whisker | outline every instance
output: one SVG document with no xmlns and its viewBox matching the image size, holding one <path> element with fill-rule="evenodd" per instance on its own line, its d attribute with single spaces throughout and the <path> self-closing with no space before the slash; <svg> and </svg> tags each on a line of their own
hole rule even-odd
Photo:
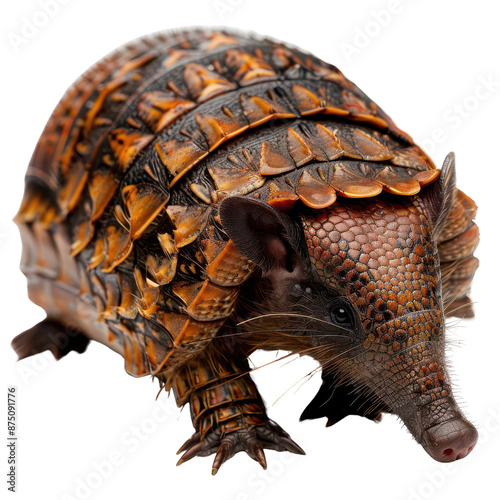
<svg viewBox="0 0 500 500">
<path fill-rule="evenodd" d="M 447 281 L 448 281 L 457 268 L 460 262 L 461 261 L 457 261 L 455 262 L 447 265 L 443 272 L 443 268 L 441 268 L 441 279 L 444 285 Z"/>
<path fill-rule="evenodd" d="M 449 306 L 451 306 L 455 300 L 456 300 L 461 297 L 459 296 L 454 299 L 454 301 L 453 301 L 444 308 L 445 315 L 450 315 L 463 308 L 467 308 L 471 305 L 477 304 L 477 302 L 469 302 L 456 307 L 454 309 L 450 310 L 449 311 Z"/>
<path fill-rule="evenodd" d="M 311 379 L 312 376 L 320 370 L 321 370 L 321 365 L 319 365 L 312 370 L 307 374 L 305 375 L 300 378 L 281 394 L 272 404 L 272 406 L 273 406 L 295 386 L 301 382 L 302 380 L 302 385 L 297 388 L 297 390 L 306 382 Z M 309 379 L 303 381 L 307 376 L 308 378 Z"/>
<path fill-rule="evenodd" d="M 312 350 L 316 349 L 320 346 L 314 346 L 302 350 L 297 352 L 292 352 L 280 357 L 262 365 L 252 368 L 246 371 L 241 373 L 234 377 L 224 381 L 213 387 L 217 387 L 229 381 L 233 381 L 243 376 L 248 375 L 253 372 L 259 369 L 272 365 L 272 364 L 292 356 L 305 353 Z"/>
<path fill-rule="evenodd" d="M 218 339 L 238 337 L 239 336 L 250 336 L 253 334 L 270 333 L 274 333 L 278 332 L 283 335 L 292 338 L 296 338 L 305 339 L 314 337 L 313 333 L 326 335 L 330 338 L 349 338 L 349 335 L 335 334 L 331 334 L 322 330 L 308 330 L 308 333 L 304 333 L 304 329 L 288 329 L 272 328 L 274 329 L 259 330 L 255 330 L 231 333 L 219 335 L 213 338 L 197 339 L 184 343 L 187 345 L 195 344 L 199 342 L 205 342 Z M 289 332 L 299 332 L 303 334 L 299 336 L 290 334 Z M 269 341 L 273 340 L 270 336 Z"/>
<path fill-rule="evenodd" d="M 237 323 L 237 327 L 238 326 L 254 321 L 265 318 L 272 317 L 282 317 L 284 316 L 288 318 L 297 318 L 306 319 L 329 325 L 331 327 L 333 326 L 331 322 L 317 318 L 313 316 L 302 315 L 293 313 L 269 313 L 263 315 L 257 316 Z M 345 328 L 335 324 L 335 328 L 339 328 L 347 331 L 351 331 L 347 328 Z"/>
</svg>

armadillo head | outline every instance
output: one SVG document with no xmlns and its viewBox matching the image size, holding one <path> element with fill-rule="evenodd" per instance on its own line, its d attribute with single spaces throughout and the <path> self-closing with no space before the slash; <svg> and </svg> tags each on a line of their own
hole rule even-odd
<svg viewBox="0 0 500 500">
<path fill-rule="evenodd" d="M 260 299 L 268 304 L 267 312 L 284 314 L 273 318 L 276 330 L 273 342 L 256 333 L 259 344 L 306 353 L 316 358 L 323 366 L 323 386 L 302 415 L 303 419 L 327 416 L 329 426 L 351 413 L 378 420 L 382 411 L 394 413 L 400 417 L 416 439 L 435 460 L 447 462 L 462 458 L 471 451 L 477 440 L 477 431 L 464 417 L 454 400 L 445 361 L 445 335 L 438 256 L 436 241 L 453 199 L 454 173 L 452 165 L 443 169 L 440 182 L 418 195 L 410 197 L 387 196 L 361 200 L 347 199 L 324 210 L 285 215 L 258 201 L 244 198 L 230 198 L 221 204 L 221 219 L 226 231 L 243 254 L 260 266 L 270 293 Z M 267 322 L 266 333 L 274 327 Z"/>
</svg>

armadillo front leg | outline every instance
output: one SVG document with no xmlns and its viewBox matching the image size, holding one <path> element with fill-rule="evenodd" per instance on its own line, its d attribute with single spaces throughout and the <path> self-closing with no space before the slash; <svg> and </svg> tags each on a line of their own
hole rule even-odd
<svg viewBox="0 0 500 500">
<path fill-rule="evenodd" d="M 172 384 L 178 407 L 190 402 L 191 416 L 196 432 L 180 449 L 178 453 L 184 452 L 177 465 L 179 465 L 196 456 L 206 456 L 216 453 L 211 474 L 216 474 L 221 465 L 239 451 L 244 451 L 266 469 L 265 449 L 304 454 L 302 450 L 279 425 L 268 418 L 263 401 L 248 372 L 249 368 L 246 360 L 238 365 L 227 361 L 215 361 L 202 356 L 189 363 L 176 373 Z"/>
</svg>

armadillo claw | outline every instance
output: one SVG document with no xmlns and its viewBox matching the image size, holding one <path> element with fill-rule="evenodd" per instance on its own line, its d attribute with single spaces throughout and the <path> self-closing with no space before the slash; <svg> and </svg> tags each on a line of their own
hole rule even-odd
<svg viewBox="0 0 500 500">
<path fill-rule="evenodd" d="M 196 456 L 206 456 L 215 453 L 212 469 L 212 475 L 216 474 L 224 462 L 230 459 L 239 451 L 245 451 L 251 458 L 255 460 L 266 470 L 267 464 L 264 449 L 269 449 L 279 451 L 287 451 L 297 454 L 306 454 L 290 437 L 281 427 L 274 422 L 269 420 L 264 425 L 254 426 L 224 434 L 217 429 L 209 433 L 201 439 L 199 433 L 195 433 L 180 449 L 178 453 L 184 452 L 177 464 L 178 466 Z"/>
<path fill-rule="evenodd" d="M 275 422 L 271 420 L 268 420 L 267 425 L 256 427 L 259 440 L 263 443 L 265 448 L 278 451 L 288 451 L 295 454 L 306 455 L 303 449 L 291 439 L 290 435 L 285 431 Z"/>
<path fill-rule="evenodd" d="M 200 440 L 200 434 L 201 433 L 197 432 L 186 441 L 177 452 L 176 454 L 178 455 L 183 452 L 187 450 L 193 445 L 199 442 Z"/>
<path fill-rule="evenodd" d="M 212 468 L 212 475 L 216 474 L 223 463 L 240 451 L 244 450 L 251 458 L 259 462 L 260 465 L 265 469 L 267 468 L 267 464 L 262 444 L 259 440 L 255 426 L 252 428 L 239 430 L 226 434 L 222 439 L 221 443 L 214 460 Z"/>
</svg>

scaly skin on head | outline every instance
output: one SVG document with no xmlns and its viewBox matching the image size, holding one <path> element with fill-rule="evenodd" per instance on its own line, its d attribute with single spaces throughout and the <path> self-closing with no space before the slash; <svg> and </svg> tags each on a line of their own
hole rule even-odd
<svg viewBox="0 0 500 500">
<path fill-rule="evenodd" d="M 313 272 L 323 283 L 348 299 L 359 321 L 360 328 L 353 333 L 360 344 L 359 348 L 352 351 L 336 365 L 343 375 L 366 387 L 386 404 L 390 411 L 399 415 L 415 437 L 436 460 L 447 461 L 465 456 L 475 444 L 477 433 L 463 417 L 453 398 L 444 360 L 444 321 L 440 284 L 439 263 L 435 244 L 431 238 L 431 225 L 421 198 L 416 196 L 410 199 L 396 202 L 380 199 L 344 202 L 342 206 L 334 206 L 326 211 L 301 217 Z M 445 437 L 448 432 L 458 435 L 458 443 Z"/>
</svg>

